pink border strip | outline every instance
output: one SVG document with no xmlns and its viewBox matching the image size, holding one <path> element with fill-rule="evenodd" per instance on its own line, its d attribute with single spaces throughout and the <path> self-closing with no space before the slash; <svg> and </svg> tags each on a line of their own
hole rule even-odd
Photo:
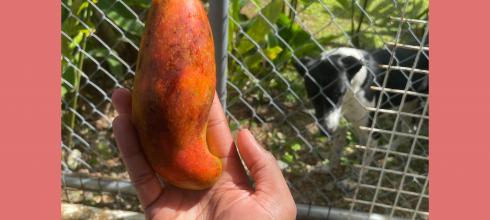
<svg viewBox="0 0 490 220">
<path fill-rule="evenodd" d="M 0 179 L 0 219 L 60 219 L 60 146 L 61 142 L 60 133 L 60 68 L 60 0 L 48 1 L 2 1 L 0 8 L 0 104 Z"/>
<path fill-rule="evenodd" d="M 490 142 L 489 138 L 490 110 L 490 80 L 489 69 L 490 59 L 489 28 L 490 2 L 481 0 L 477 1 L 454 1 L 432 0 L 430 4 L 430 103 L 430 216 L 431 220 L 464 219 L 489 219 L 488 200 L 490 196 Z"/>
</svg>

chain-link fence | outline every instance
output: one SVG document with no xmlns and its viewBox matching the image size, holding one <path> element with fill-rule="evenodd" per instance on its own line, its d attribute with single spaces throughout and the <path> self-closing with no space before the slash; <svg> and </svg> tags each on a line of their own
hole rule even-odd
<svg viewBox="0 0 490 220">
<path fill-rule="evenodd" d="M 428 0 L 232 0 L 206 2 L 215 32 L 218 56 L 218 91 L 222 96 L 231 128 L 248 127 L 261 143 L 275 155 L 292 192 L 299 209 L 299 217 L 307 216 L 328 219 L 378 219 L 389 218 L 428 219 L 428 118 L 427 66 L 429 49 L 427 20 Z M 111 91 L 118 87 L 132 88 L 139 42 L 150 0 L 62 0 L 62 142 L 63 202 L 119 209 L 140 211 L 140 207 L 118 154 L 112 134 L 111 123 L 116 114 L 110 102 Z M 356 57 L 360 69 L 353 70 L 346 57 Z M 349 117 L 362 114 L 362 120 Z M 343 47 L 359 48 L 364 50 L 348 50 Z M 228 19 L 215 19 L 217 14 Z M 334 120 L 337 111 L 340 121 Z"/>
</svg>

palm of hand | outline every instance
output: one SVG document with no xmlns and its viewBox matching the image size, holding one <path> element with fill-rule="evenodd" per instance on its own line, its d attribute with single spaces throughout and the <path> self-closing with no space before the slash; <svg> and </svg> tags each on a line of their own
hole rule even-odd
<svg viewBox="0 0 490 220">
<path fill-rule="evenodd" d="M 129 174 L 148 219 L 289 219 L 294 219 L 296 211 L 295 205 L 283 176 L 275 161 L 273 156 L 259 145 L 248 130 L 241 130 L 237 136 L 237 144 L 236 148 L 218 99 L 216 95 L 210 112 L 207 131 L 207 144 L 214 147 L 222 161 L 223 169 L 222 177 L 210 189 L 198 191 L 186 190 L 167 185 L 163 187 L 146 160 L 140 148 L 134 128 L 131 122 L 131 97 L 129 91 L 121 89 L 114 92 L 112 98 L 119 115 L 113 122 L 113 129 L 118 147 Z M 254 181 L 256 187 L 252 187 L 239 158 L 237 148 Z"/>
<path fill-rule="evenodd" d="M 148 207 L 147 211 L 152 219 L 240 219 L 241 216 L 244 219 L 283 219 L 275 216 L 268 209 L 264 208 L 265 204 L 261 204 L 262 202 L 252 195 L 253 191 L 250 187 L 243 185 L 238 185 L 232 182 L 218 182 L 214 187 L 208 190 L 198 192 L 190 191 L 172 187 L 165 191 L 152 205 Z"/>
</svg>

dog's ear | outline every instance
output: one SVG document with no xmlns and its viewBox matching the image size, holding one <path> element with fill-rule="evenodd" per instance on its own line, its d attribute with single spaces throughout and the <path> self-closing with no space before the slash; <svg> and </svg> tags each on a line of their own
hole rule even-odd
<svg viewBox="0 0 490 220">
<path fill-rule="evenodd" d="M 313 58 L 309 57 L 303 57 L 299 59 L 300 62 L 297 61 L 293 59 L 293 65 L 298 73 L 302 76 L 304 76 L 306 72 L 314 61 L 315 61 Z"/>
<path fill-rule="evenodd" d="M 347 56 L 345 57 L 344 57 L 339 60 L 342 67 L 344 67 L 347 73 L 347 78 L 348 76 L 349 80 L 353 78 L 356 73 L 361 69 L 363 65 L 362 61 L 352 56 Z"/>
</svg>

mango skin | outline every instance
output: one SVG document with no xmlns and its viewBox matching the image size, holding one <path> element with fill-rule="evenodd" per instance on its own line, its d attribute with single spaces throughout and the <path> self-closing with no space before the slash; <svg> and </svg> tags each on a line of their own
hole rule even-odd
<svg viewBox="0 0 490 220">
<path fill-rule="evenodd" d="M 221 160 L 211 152 L 217 151 L 208 148 L 206 137 L 206 130 L 209 112 L 213 100 L 215 89 L 215 67 L 213 38 L 207 15 L 202 4 L 199 0 L 153 0 L 149 12 L 141 42 L 132 97 L 132 120 L 135 125 L 144 154 L 155 172 L 164 178 L 165 182 L 181 188 L 196 190 L 209 188 L 215 183 L 221 174 L 222 168 Z"/>
</svg>

